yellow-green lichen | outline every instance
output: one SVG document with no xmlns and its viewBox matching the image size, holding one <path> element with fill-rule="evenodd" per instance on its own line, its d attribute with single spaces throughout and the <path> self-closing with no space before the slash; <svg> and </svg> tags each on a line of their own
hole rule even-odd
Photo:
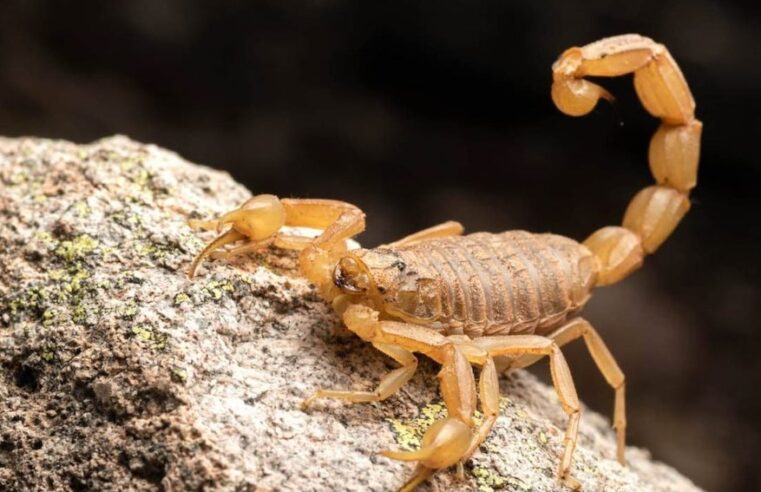
<svg viewBox="0 0 761 492">
<path fill-rule="evenodd" d="M 410 451 L 419 450 L 422 438 L 430 426 L 436 421 L 447 417 L 447 410 L 443 402 L 432 402 L 421 408 L 418 416 L 410 419 L 387 419 L 393 432 L 396 442 L 402 450 Z M 506 482 L 521 488 L 524 484 L 518 480 L 513 484 L 514 479 L 502 477 L 484 468 L 478 468 L 473 469 L 481 491 L 487 492 L 502 488 Z M 483 416 L 481 412 L 476 411 L 473 416 L 474 426 L 478 427 L 483 421 Z M 500 400 L 500 407 L 503 411 L 511 402 L 503 396 Z M 494 450 L 488 440 L 483 444 L 489 452 Z"/>
<path fill-rule="evenodd" d="M 143 227 L 143 220 L 140 216 L 136 214 L 132 214 L 128 216 L 122 212 L 116 212 L 109 215 L 110 219 L 120 225 L 131 230 L 138 229 Z"/>
<path fill-rule="evenodd" d="M 188 377 L 188 373 L 187 372 L 184 368 L 176 366 L 174 366 L 171 370 L 172 374 L 172 377 L 178 380 L 183 383 L 187 382 Z"/>
<path fill-rule="evenodd" d="M 88 217 L 92 212 L 92 211 L 88 204 L 84 201 L 78 201 L 74 206 L 75 209 L 79 217 Z"/>
<path fill-rule="evenodd" d="M 478 486 L 480 492 L 493 492 L 498 489 L 502 489 L 507 482 L 507 479 L 492 471 L 484 467 L 474 467 L 472 472 L 476 479 Z"/>
<path fill-rule="evenodd" d="M 134 244 L 135 251 L 141 256 L 159 257 L 161 254 L 158 249 L 154 244 L 147 242 L 139 241 Z"/>
<path fill-rule="evenodd" d="M 49 326 L 53 324 L 55 320 L 55 314 L 52 310 L 48 309 L 46 309 L 41 315 L 43 326 Z"/>
<path fill-rule="evenodd" d="M 82 234 L 71 240 L 61 241 L 59 245 L 55 250 L 55 254 L 67 262 L 71 262 L 85 257 L 91 254 L 99 245 L 99 241 L 86 234 Z"/>
<path fill-rule="evenodd" d="M 141 162 L 139 159 L 129 158 L 120 159 L 119 164 L 121 171 L 125 172 L 129 171 Z"/>
<path fill-rule="evenodd" d="M 83 287 L 83 283 L 90 277 L 90 273 L 86 270 L 77 268 L 71 270 L 68 276 L 63 278 L 64 282 L 61 288 L 65 295 L 74 295 L 80 292 Z"/>
<path fill-rule="evenodd" d="M 118 313 L 118 317 L 125 319 L 130 319 L 134 318 L 137 313 L 139 309 L 137 303 L 133 300 L 129 300 L 123 304 L 120 308 Z"/>
<path fill-rule="evenodd" d="M 71 311 L 71 320 L 76 323 L 81 323 L 85 321 L 87 314 L 86 308 L 81 304 L 77 304 Z"/>
<path fill-rule="evenodd" d="M 435 421 L 447 417 L 447 411 L 445 405 L 441 402 L 435 402 L 427 405 L 420 409 L 420 413 L 417 417 L 405 420 L 397 419 L 387 419 L 394 433 L 396 441 L 402 449 L 409 450 L 414 450 L 419 448 L 422 438 L 426 431 Z M 479 426 L 483 421 L 483 416 L 481 412 L 476 411 L 473 416 L 474 425 Z M 503 408 L 509 403 L 506 398 L 502 398 L 500 402 L 500 407 Z"/>
<path fill-rule="evenodd" d="M 544 432 L 540 432 L 538 438 L 539 442 L 543 445 L 546 445 L 548 441 L 546 434 Z"/>
<path fill-rule="evenodd" d="M 203 287 L 213 300 L 220 300 L 223 296 L 225 292 L 231 293 L 235 291 L 235 288 L 231 282 L 227 281 L 223 282 L 215 281 L 211 281 Z"/>
<path fill-rule="evenodd" d="M 11 185 L 18 185 L 23 183 L 27 181 L 28 179 L 28 174 L 23 171 L 19 171 L 10 176 L 9 183 Z"/>
<path fill-rule="evenodd" d="M 45 350 L 40 353 L 40 357 L 47 362 L 51 362 L 54 360 L 55 356 L 54 352 Z"/>
<path fill-rule="evenodd" d="M 79 263 L 75 264 L 67 269 L 58 269 L 48 271 L 48 283 L 31 285 L 21 289 L 5 302 L 5 306 L 0 306 L 0 310 L 10 313 L 14 318 L 19 319 L 25 315 L 39 322 L 46 327 L 56 324 L 62 320 L 71 321 L 78 324 L 85 323 L 88 318 L 99 310 L 98 305 L 87 301 L 99 287 L 90 280 L 91 275 L 89 271 L 81 267 Z"/>
<path fill-rule="evenodd" d="M 134 249 L 137 254 L 142 257 L 147 257 L 151 259 L 160 261 L 166 259 L 172 255 L 177 253 L 177 248 L 171 245 L 161 244 L 144 241 L 136 241 L 134 244 Z"/>
<path fill-rule="evenodd" d="M 15 316 L 17 313 L 25 308 L 25 304 L 23 300 L 24 299 L 15 299 L 10 302 L 9 307 L 11 314 Z"/>
<path fill-rule="evenodd" d="M 405 420 L 395 419 L 387 419 L 394 434 L 397 444 L 404 450 L 415 450 L 419 449 L 423 435 L 428 428 L 437 420 L 446 417 L 447 413 L 446 407 L 440 402 L 431 403 L 420 409 L 420 413 L 417 417 Z"/>
<path fill-rule="evenodd" d="M 43 243 L 48 244 L 46 245 L 52 244 L 55 242 L 51 234 L 46 231 L 39 231 L 34 234 L 34 239 Z"/>
<path fill-rule="evenodd" d="M 174 303 L 175 305 L 179 305 L 183 303 L 191 301 L 191 300 L 190 296 L 185 293 L 178 293 L 174 298 Z"/>
<path fill-rule="evenodd" d="M 134 325 L 131 330 L 134 335 L 139 339 L 150 344 L 155 348 L 161 350 L 167 347 L 166 346 L 168 336 L 165 334 L 155 332 L 151 327 L 143 325 Z"/>
<path fill-rule="evenodd" d="M 142 326 L 134 326 L 132 329 L 133 334 L 134 334 L 139 338 L 143 339 L 145 341 L 151 341 L 153 337 L 153 332 L 149 329 Z"/>
</svg>

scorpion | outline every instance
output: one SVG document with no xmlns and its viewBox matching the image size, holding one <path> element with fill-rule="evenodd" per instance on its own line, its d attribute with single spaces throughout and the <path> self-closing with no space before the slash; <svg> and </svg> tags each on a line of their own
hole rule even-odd
<svg viewBox="0 0 761 492">
<path fill-rule="evenodd" d="M 603 227 L 581 242 L 549 233 L 536 234 L 523 231 L 464 234 L 463 226 L 451 220 L 373 249 L 349 249 L 347 241 L 365 229 L 365 213 L 347 202 L 323 199 L 280 199 L 272 195 L 256 195 L 234 210 L 212 221 L 191 221 L 191 228 L 216 229 L 220 234 L 203 249 L 190 266 L 190 278 L 205 257 L 238 255 L 271 245 L 299 251 L 299 270 L 334 308 L 348 329 L 401 365 L 383 377 L 374 391 L 318 390 L 303 402 L 304 410 L 318 398 L 335 398 L 353 402 L 381 401 L 391 396 L 414 376 L 420 353 L 442 365 L 438 377 L 447 415 L 432 424 L 422 438 L 420 449 L 413 451 L 381 451 L 387 458 L 417 462 L 416 470 L 400 491 L 411 491 L 438 470 L 457 465 L 460 476 L 463 464 L 488 436 L 499 414 L 499 371 L 527 366 L 546 356 L 549 360 L 552 381 L 567 419 L 557 478 L 573 490 L 582 486 L 571 474 L 572 458 L 577 440 L 581 409 L 569 367 L 560 347 L 581 337 L 600 372 L 614 392 L 613 424 L 616 434 L 617 460 L 625 465 L 625 375 L 596 329 L 578 314 L 590 297 L 593 287 L 615 284 L 639 268 L 647 254 L 654 253 L 673 231 L 690 207 L 688 194 L 696 184 L 702 123 L 694 117 L 695 102 L 680 69 L 664 45 L 634 33 L 606 38 L 587 45 L 566 50 L 552 66 L 552 100 L 560 111 L 573 117 L 588 114 L 601 98 L 612 102 L 612 94 L 584 77 L 613 77 L 633 74 L 635 90 L 644 109 L 662 122 L 649 143 L 648 162 L 656 184 L 640 190 L 629 203 L 620 226 Z M 319 237 L 310 238 L 290 233 L 282 226 L 301 226 L 320 230 Z M 478 401 L 484 417 L 477 427 L 473 418 Z M 478 384 L 471 366 L 481 367 Z"/>
</svg>

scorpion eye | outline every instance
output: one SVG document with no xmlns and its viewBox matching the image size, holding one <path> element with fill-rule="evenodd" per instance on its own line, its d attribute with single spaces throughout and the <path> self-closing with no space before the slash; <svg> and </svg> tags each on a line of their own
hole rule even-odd
<svg viewBox="0 0 761 492">
<path fill-rule="evenodd" d="M 334 271 L 333 279 L 335 284 L 345 292 L 352 293 L 363 293 L 368 291 L 370 286 L 370 278 L 365 265 L 360 261 L 350 256 L 345 256 L 339 261 Z"/>
</svg>

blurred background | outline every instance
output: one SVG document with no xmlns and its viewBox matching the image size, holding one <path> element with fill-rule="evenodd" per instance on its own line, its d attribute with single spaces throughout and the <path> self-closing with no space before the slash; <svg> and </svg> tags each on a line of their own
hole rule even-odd
<svg viewBox="0 0 761 492">
<path fill-rule="evenodd" d="M 710 491 L 761 490 L 761 326 L 761 288 L 759 284 L 761 104 L 761 5 L 702 0 L 608 2 L 423 0 L 414 2 L 306 1 L 207 2 L 135 0 L 129 2 L 13 0 L 0 3 L 0 135 L 54 137 L 86 142 L 116 133 L 172 149 L 192 161 L 226 170 L 254 191 L 288 196 L 337 198 L 356 203 L 367 212 L 369 228 L 360 240 L 370 246 L 448 219 L 461 220 L 470 231 L 517 229 L 557 232 L 580 240 L 602 225 L 619 223 L 631 195 L 651 182 L 645 156 L 649 138 L 658 125 L 639 105 L 628 78 L 604 81 L 618 99 L 615 105 L 602 105 L 586 118 L 571 119 L 556 112 L 549 97 L 551 64 L 565 48 L 619 33 L 639 32 L 666 44 L 681 66 L 698 102 L 698 116 L 705 124 L 700 177 L 692 209 L 670 240 L 628 281 L 598 291 L 586 310 L 627 373 L 630 443 L 648 448 Z M 613 397 L 580 342 L 566 349 L 583 401 L 609 416 Z"/>
</svg>

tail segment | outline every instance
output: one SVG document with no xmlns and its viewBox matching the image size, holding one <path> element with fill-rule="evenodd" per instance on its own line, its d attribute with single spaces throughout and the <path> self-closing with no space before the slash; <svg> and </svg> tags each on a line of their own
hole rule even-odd
<svg viewBox="0 0 761 492">
<path fill-rule="evenodd" d="M 641 266 L 645 255 L 654 252 L 673 231 L 690 207 L 688 193 L 696 184 L 702 123 L 694 118 L 695 103 L 688 86 L 679 68 L 665 47 L 639 35 L 630 34 L 607 38 L 580 48 L 576 47 L 566 50 L 553 66 L 552 98 L 557 107 L 567 115 L 582 116 L 591 111 L 600 98 L 611 100 L 611 95 L 603 88 L 582 78 L 586 76 L 602 76 L 613 77 L 633 73 L 635 88 L 641 102 L 649 113 L 661 119 L 662 124 L 651 139 L 649 150 L 650 169 L 657 184 L 641 190 L 631 201 L 624 215 L 622 226 L 607 226 L 593 233 L 584 243 L 598 258 L 600 269 L 597 285 L 608 285 L 619 281 Z"/>
</svg>

